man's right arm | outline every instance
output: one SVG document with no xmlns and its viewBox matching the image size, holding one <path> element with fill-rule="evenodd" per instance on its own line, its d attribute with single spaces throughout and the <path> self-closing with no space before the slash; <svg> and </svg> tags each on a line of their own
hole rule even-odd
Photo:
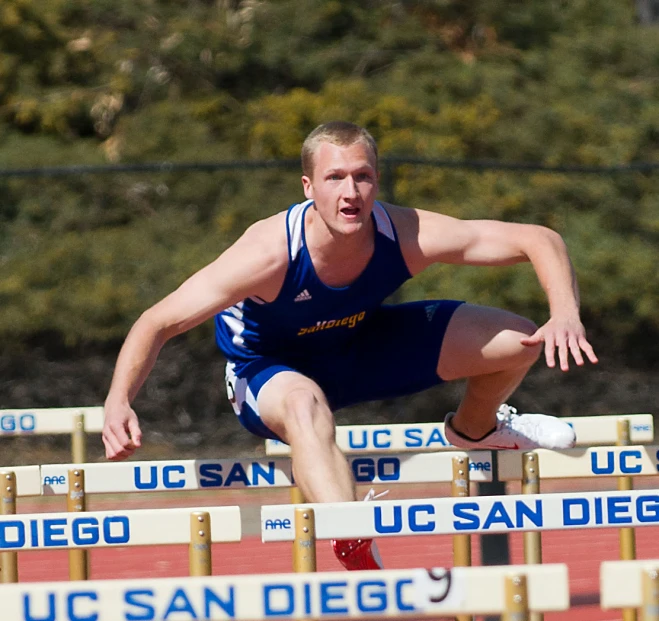
<svg viewBox="0 0 659 621">
<path fill-rule="evenodd" d="M 119 354 L 108 395 L 105 402 L 105 419 L 103 438 L 108 459 L 121 460 L 131 455 L 141 444 L 141 433 L 136 414 L 130 405 L 153 368 L 162 346 L 171 338 L 197 326 L 219 312 L 247 297 L 255 295 L 267 300 L 275 299 L 283 281 L 288 261 L 285 231 L 280 216 L 275 216 L 253 226 L 233 245 L 212 262 L 187 279 L 180 287 L 142 314 L 130 330 Z"/>
</svg>

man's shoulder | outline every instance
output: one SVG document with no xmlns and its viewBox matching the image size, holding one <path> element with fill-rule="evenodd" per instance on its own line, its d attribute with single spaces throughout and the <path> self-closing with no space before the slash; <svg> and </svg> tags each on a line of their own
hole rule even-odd
<svg viewBox="0 0 659 621">
<path fill-rule="evenodd" d="M 261 256 L 268 256 L 272 260 L 279 258 L 283 261 L 287 261 L 288 253 L 288 241 L 286 229 L 286 212 L 284 211 L 265 218 L 258 221 L 249 226 L 237 242 L 242 247 L 250 247 L 257 254 Z"/>
</svg>

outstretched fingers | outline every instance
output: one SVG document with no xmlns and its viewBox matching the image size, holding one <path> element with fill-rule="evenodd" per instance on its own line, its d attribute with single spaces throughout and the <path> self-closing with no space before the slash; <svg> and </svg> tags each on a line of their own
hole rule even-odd
<svg viewBox="0 0 659 621">
<path fill-rule="evenodd" d="M 533 335 L 521 338 L 521 343 L 526 346 L 534 346 L 544 342 L 544 351 L 546 363 L 549 368 L 556 367 L 556 357 L 561 370 L 565 371 L 569 370 L 570 355 L 578 367 L 585 364 L 584 355 L 593 364 L 597 363 L 598 359 L 591 345 L 585 337 L 585 331 L 582 325 L 557 325 L 551 320 L 546 324 L 538 329 Z"/>
</svg>

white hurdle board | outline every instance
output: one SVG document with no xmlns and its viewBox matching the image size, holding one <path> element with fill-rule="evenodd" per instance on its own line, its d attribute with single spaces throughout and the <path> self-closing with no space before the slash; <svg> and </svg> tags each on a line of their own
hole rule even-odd
<svg viewBox="0 0 659 621">
<path fill-rule="evenodd" d="M 20 409 L 6 409 L 0 410 L 0 437 L 6 436 L 29 435 L 48 435 L 73 433 L 74 429 L 74 417 L 79 414 L 84 414 L 84 422 L 85 432 L 97 433 L 102 431 L 104 420 L 104 407 L 46 408 Z"/>
<path fill-rule="evenodd" d="M 613 561 L 602 562 L 600 566 L 600 600 L 602 609 L 642 607 L 643 603 L 642 582 L 642 574 L 648 571 L 659 570 L 659 559 L 655 560 Z"/>
<path fill-rule="evenodd" d="M 659 526 L 659 491 L 600 492 L 534 494 L 461 498 L 417 499 L 386 501 L 306 504 L 315 510 L 316 539 L 349 539 L 409 535 L 423 535 L 493 533 L 615 527 Z M 263 505 L 261 511 L 261 533 L 263 542 L 294 540 L 294 505 Z"/>
<path fill-rule="evenodd" d="M 222 459 L 95 463 L 83 464 L 54 464 L 41 466 L 42 492 L 45 496 L 66 494 L 68 490 L 68 470 L 79 468 L 85 472 L 85 492 L 90 493 L 119 493 L 176 490 L 233 489 L 291 487 L 294 483 L 290 458 L 271 459 Z M 443 453 L 387 455 L 379 456 L 356 456 L 349 459 L 355 480 L 359 484 L 383 484 L 448 482 L 452 480 L 452 459 L 456 456 L 470 457 L 471 481 L 492 481 L 492 457 L 490 451 L 477 451 L 467 452 L 455 451 Z"/>
<path fill-rule="evenodd" d="M 557 451 L 538 449 L 534 451 L 538 456 L 540 479 L 587 478 L 605 476 L 642 476 L 659 474 L 659 444 L 649 446 L 631 446 L 617 447 L 609 446 L 585 448 L 579 448 Z M 498 476 L 501 481 L 521 480 L 523 476 L 522 451 L 500 451 L 498 457 Z"/>
<path fill-rule="evenodd" d="M 48 619 L 55 621 L 134 621 L 138 619 L 161 621 L 177 619 L 261 621 L 272 619 L 337 619 L 385 617 L 406 618 L 455 616 L 464 613 L 478 614 L 501 613 L 505 610 L 504 583 L 507 575 L 526 575 L 530 610 L 539 612 L 562 611 L 569 607 L 568 574 L 566 564 L 527 566 L 477 567 L 369 571 L 197 577 L 41 583 L 0 585 L 3 621 L 30 621 Z"/>
<path fill-rule="evenodd" d="M 41 473 L 40 466 L 36 465 L 30 465 L 32 466 L 0 467 L 0 484 L 4 486 L 7 483 L 5 478 L 9 472 L 13 472 L 16 480 L 16 496 L 39 496 L 42 492 Z"/>
<path fill-rule="evenodd" d="M 391 424 L 340 426 L 336 427 L 336 442 L 344 453 L 410 452 L 421 452 L 451 450 L 456 449 L 446 438 L 444 432 L 444 423 L 420 423 L 416 424 Z M 630 420 L 630 440 L 632 444 L 647 444 L 654 440 L 654 423 L 652 414 L 620 414 L 611 415 L 576 417 L 567 417 L 562 419 L 574 428 L 579 446 L 611 445 L 617 443 L 617 421 L 621 418 Z M 266 455 L 290 455 L 290 447 L 284 443 L 273 440 L 266 440 Z"/>
<path fill-rule="evenodd" d="M 0 551 L 13 551 L 54 549 L 181 544 L 190 543 L 190 517 L 193 512 L 206 511 L 210 514 L 212 540 L 219 542 L 235 542 L 241 540 L 241 522 L 239 506 L 223 507 L 148 509 L 115 511 L 44 513 L 0 516 Z"/>
</svg>

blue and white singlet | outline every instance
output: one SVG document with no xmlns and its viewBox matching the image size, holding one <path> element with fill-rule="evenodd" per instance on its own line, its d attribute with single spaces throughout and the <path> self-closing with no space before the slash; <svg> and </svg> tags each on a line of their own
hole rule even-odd
<svg viewBox="0 0 659 621">
<path fill-rule="evenodd" d="M 258 356 L 275 356 L 287 359 L 316 354 L 326 350 L 335 350 L 351 338 L 390 294 L 411 276 L 403 258 L 394 227 L 390 217 L 382 205 L 376 202 L 372 214 L 376 231 L 373 255 L 361 275 L 348 286 L 337 288 L 327 286 L 317 277 L 306 243 L 304 219 L 306 211 L 314 202 L 310 200 L 290 207 L 286 217 L 289 255 L 289 266 L 281 289 L 276 299 L 269 303 L 256 298 L 248 298 L 218 314 L 216 318 L 216 338 L 218 346 L 231 361 L 246 361 Z"/>
</svg>

